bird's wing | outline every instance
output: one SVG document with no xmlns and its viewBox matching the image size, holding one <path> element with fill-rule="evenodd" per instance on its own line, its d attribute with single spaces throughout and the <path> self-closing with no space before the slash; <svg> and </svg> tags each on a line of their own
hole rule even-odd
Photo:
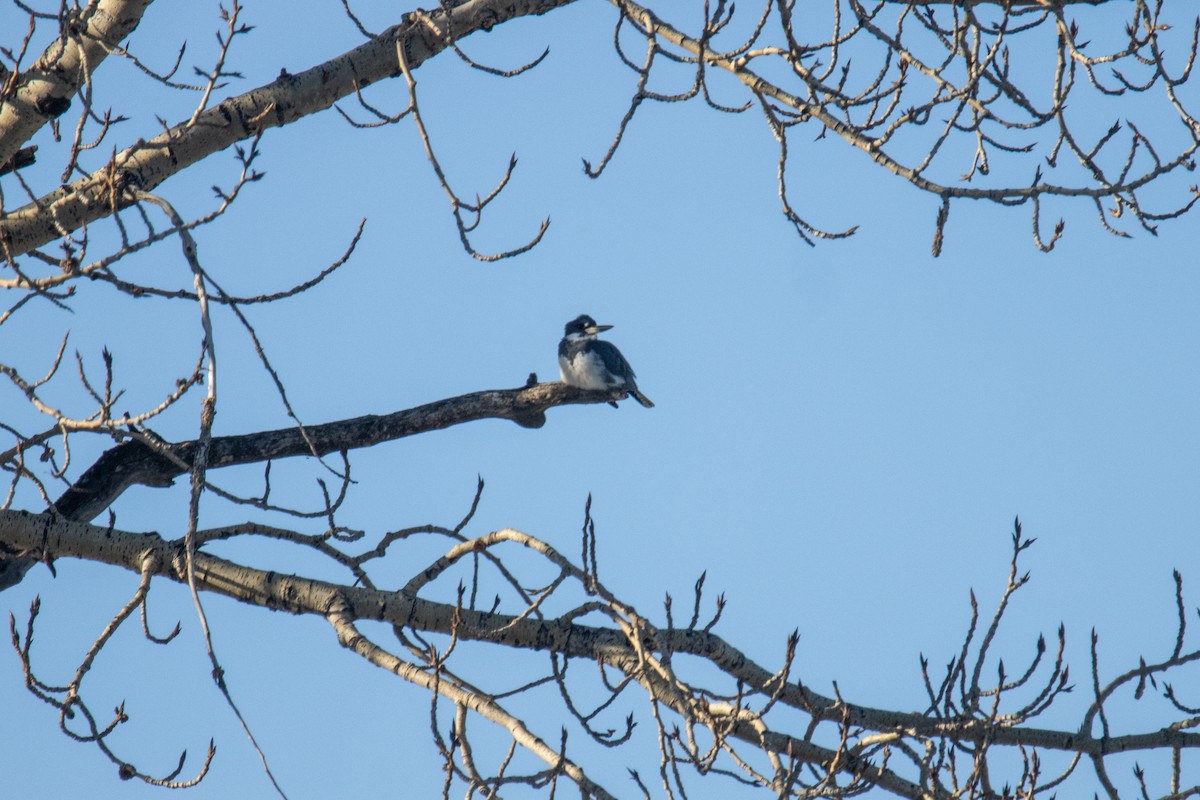
<svg viewBox="0 0 1200 800">
<path fill-rule="evenodd" d="M 593 346 L 593 351 L 601 357 L 606 368 L 610 373 L 627 376 L 631 382 L 636 377 L 635 372 L 627 360 L 615 345 L 603 340 L 597 340 Z"/>
</svg>

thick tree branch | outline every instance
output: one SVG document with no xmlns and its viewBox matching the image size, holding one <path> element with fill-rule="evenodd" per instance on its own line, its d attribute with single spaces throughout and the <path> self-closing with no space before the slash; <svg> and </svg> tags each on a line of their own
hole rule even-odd
<svg viewBox="0 0 1200 800">
<path fill-rule="evenodd" d="M 1166 748 L 1200 748 L 1200 734 L 1172 726 L 1144 733 L 1095 738 L 1088 730 L 1057 730 L 1010 725 L 974 716 L 951 718 L 873 708 L 822 695 L 798 682 L 788 682 L 780 688 L 777 677 L 716 634 L 696 628 L 659 630 L 635 645 L 627 631 L 581 624 L 569 617 L 544 619 L 482 611 L 426 600 L 407 590 L 389 591 L 333 583 L 242 566 L 200 551 L 195 554 L 196 586 L 246 603 L 299 614 L 385 622 L 399 627 L 439 633 L 521 649 L 556 652 L 567 657 L 598 661 L 632 676 L 658 700 L 686 716 L 697 710 L 680 704 L 680 693 L 660 675 L 644 668 L 644 653 L 697 656 L 757 693 L 778 695 L 778 701 L 822 721 L 910 737 L 927 737 L 994 746 L 1009 745 L 1061 751 L 1099 758 L 1117 753 Z M 11 553 L 36 554 L 45 559 L 72 557 L 119 566 L 138 574 L 151 563 L 156 576 L 186 583 L 186 559 L 183 539 L 167 541 L 155 533 L 139 534 L 20 511 L 0 511 L 0 547 Z M 730 736 L 761 747 L 767 734 L 772 748 L 810 763 L 828 764 L 839 753 L 802 738 L 774 732 L 738 719 L 741 710 L 711 704 L 704 713 L 730 714 Z M 888 770 L 842 755 L 838 769 L 884 787 L 902 796 L 916 796 L 914 785 Z M 523 542 L 527 537 L 519 533 L 499 531 L 464 545 L 481 551 L 498 538 Z M 1198 659 L 1200 653 L 1183 654 L 1179 664 Z"/>
<path fill-rule="evenodd" d="M 71 28 L 55 39 L 31 67 L 17 79 L 15 92 L 0 104 L 0 164 L 8 164 L 24 143 L 50 120 L 58 117 L 68 109 L 71 97 L 91 75 L 114 47 L 136 29 L 145 10 L 152 0 L 101 0 L 85 19 L 68 19 Z"/>
<path fill-rule="evenodd" d="M 120 190 L 131 185 L 148 192 L 168 178 L 204 158 L 270 128 L 282 126 L 332 106 L 339 99 L 354 94 L 364 86 L 401 74 L 396 47 L 402 47 L 410 70 L 447 48 L 447 39 L 434 31 L 425 19 L 461 38 L 517 17 L 542 14 L 574 0 L 469 0 L 459 4 L 447 3 L 438 11 L 406 15 L 402 22 L 369 41 L 337 57 L 296 75 L 284 72 L 272 83 L 227 99 L 187 123 L 179 124 L 147 141 L 140 141 L 116 155 L 105 167 L 60 188 L 0 219 L 0 256 L 11 257 L 28 252 L 102 217 L 129 203 Z"/>
<path fill-rule="evenodd" d="M 557 382 L 532 385 L 517 389 L 481 391 L 383 415 L 369 415 L 312 426 L 298 427 L 212 438 L 208 459 L 208 470 L 298 456 L 322 456 L 334 452 L 367 447 L 384 442 L 486 418 L 509 419 L 526 428 L 538 428 L 545 424 L 545 410 L 558 405 L 607 402 L 614 398 L 609 392 L 586 391 Z M 163 443 L 161 449 L 153 449 L 139 440 L 129 440 L 105 452 L 56 502 L 58 512 L 69 519 L 88 522 L 104 511 L 126 489 L 133 485 L 166 486 L 190 468 L 197 442 Z"/>
<path fill-rule="evenodd" d="M 602 403 L 621 398 L 623 394 L 581 390 L 558 382 L 531 385 L 517 389 L 481 391 L 383 415 L 369 415 L 312 426 L 288 428 L 240 435 L 213 437 L 208 458 L 208 469 L 300 456 L 321 456 L 334 452 L 372 446 L 379 443 L 482 419 L 509 419 L 524 427 L 538 428 L 545 424 L 545 410 L 558 405 Z M 134 438 L 108 450 L 55 502 L 57 512 L 68 520 L 89 521 L 107 509 L 126 489 L 134 485 L 167 486 L 190 469 L 197 442 L 164 443 L 156 450 Z M 30 557 L 11 558 L 0 556 L 0 592 L 18 583 L 37 560 Z"/>
</svg>

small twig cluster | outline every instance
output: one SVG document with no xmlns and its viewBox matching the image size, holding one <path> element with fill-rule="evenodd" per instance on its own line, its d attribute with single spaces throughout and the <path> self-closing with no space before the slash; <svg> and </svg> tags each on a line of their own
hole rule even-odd
<svg viewBox="0 0 1200 800">
<path fill-rule="evenodd" d="M 159 637 L 150 632 L 146 608 L 152 575 L 157 571 L 152 557 L 148 555 L 141 571 L 141 580 L 132 598 L 116 614 L 92 644 L 69 682 L 62 686 L 48 684 L 36 676 L 32 661 L 31 651 L 34 639 L 34 628 L 41 604 L 38 597 L 31 606 L 23 641 L 14 616 L 10 615 L 10 631 L 13 646 L 19 656 L 28 690 L 35 696 L 57 710 L 59 725 L 64 734 L 74 741 L 94 744 L 117 768 L 122 780 L 139 779 L 149 784 L 166 788 L 186 788 L 197 785 L 208 773 L 216 752 L 215 744 L 210 741 L 204 763 L 192 778 L 182 781 L 176 780 L 186 764 L 187 752 L 183 750 L 175 769 L 165 776 L 157 777 L 142 772 L 130 761 L 117 755 L 108 744 L 108 737 L 121 725 L 130 721 L 122 702 L 114 711 L 111 721 L 102 725 L 84 700 L 83 681 L 92 668 L 96 658 L 121 626 L 136 610 L 140 610 L 143 633 L 147 640 L 160 645 L 169 644 L 181 630 L 178 624 L 167 636 Z M 86 729 L 81 732 L 74 729 L 81 722 Z"/>
<path fill-rule="evenodd" d="M 672 103 L 701 96 L 709 107 L 727 114 L 758 106 L 779 146 L 778 185 L 783 212 L 804 241 L 850 236 L 857 228 L 832 233 L 812 225 L 796 212 L 787 176 L 799 172 L 788 138 L 802 128 L 842 139 L 884 169 L 938 199 L 933 252 L 940 254 L 952 202 L 974 200 L 1031 208 L 1034 244 L 1049 252 L 1064 232 L 1061 219 L 1048 239 L 1042 233 L 1042 201 L 1048 198 L 1091 202 L 1105 231 L 1127 237 L 1114 223 L 1126 215 L 1152 235 L 1160 222 L 1187 214 L 1200 198 L 1195 184 L 1167 209 L 1154 211 L 1143 199 L 1149 186 L 1193 169 L 1200 140 L 1200 121 L 1181 88 L 1189 80 L 1200 40 L 1200 18 L 1195 19 L 1189 43 L 1168 65 L 1164 38 L 1169 30 L 1161 0 L 1137 0 L 1129 5 L 1125 39 L 1104 50 L 1082 31 L 1088 17 L 1104 13 L 1076 3 L 902 3 L 890 1 L 831 0 L 828 37 L 813 37 L 813 9 L 800 13 L 789 0 L 769 0 L 747 34 L 725 50 L 715 40 L 730 35 L 734 4 L 705 2 L 700 33 L 691 35 L 633 0 L 611 0 L 620 13 L 613 46 L 622 62 L 637 74 L 636 90 L 608 151 L 595 169 L 585 160 L 586 173 L 596 178 L 614 155 L 643 100 Z M 1182 137 L 1164 133 L 1157 144 L 1133 122 L 1116 122 L 1096 135 L 1090 130 L 1105 100 L 1124 99 L 1159 91 L 1159 113 L 1182 122 Z M 753 101 L 737 107 L 718 103 L 709 84 L 714 68 L 732 75 L 748 89 Z M 692 83 L 678 93 L 664 94 L 647 89 L 652 75 L 671 80 L 659 63 L 683 65 Z M 627 26 L 645 42 L 646 56 L 640 64 L 625 56 L 621 34 Z M 1043 67 L 1022 62 L 1044 56 L 1054 60 Z M 1093 31 L 1113 23 L 1091 20 Z M 1059 178 L 1048 181 L 1043 165 Z"/>
</svg>

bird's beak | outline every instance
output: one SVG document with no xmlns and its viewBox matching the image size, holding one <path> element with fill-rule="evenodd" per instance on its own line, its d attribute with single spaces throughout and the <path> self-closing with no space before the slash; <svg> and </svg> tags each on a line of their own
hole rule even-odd
<svg viewBox="0 0 1200 800">
<path fill-rule="evenodd" d="M 590 335 L 595 335 L 601 332 L 606 331 L 614 327 L 611 325 L 595 325 L 586 329 L 586 332 Z"/>
</svg>

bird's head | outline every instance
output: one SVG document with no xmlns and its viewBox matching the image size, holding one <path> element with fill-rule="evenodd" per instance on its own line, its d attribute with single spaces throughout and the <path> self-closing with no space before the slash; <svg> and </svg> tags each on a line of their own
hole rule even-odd
<svg viewBox="0 0 1200 800">
<path fill-rule="evenodd" d="M 614 326 L 608 325 L 598 325 L 593 318 L 585 314 L 579 316 L 565 325 L 565 336 L 569 339 L 577 339 L 592 338 L 599 333 L 610 329 Z"/>
</svg>

